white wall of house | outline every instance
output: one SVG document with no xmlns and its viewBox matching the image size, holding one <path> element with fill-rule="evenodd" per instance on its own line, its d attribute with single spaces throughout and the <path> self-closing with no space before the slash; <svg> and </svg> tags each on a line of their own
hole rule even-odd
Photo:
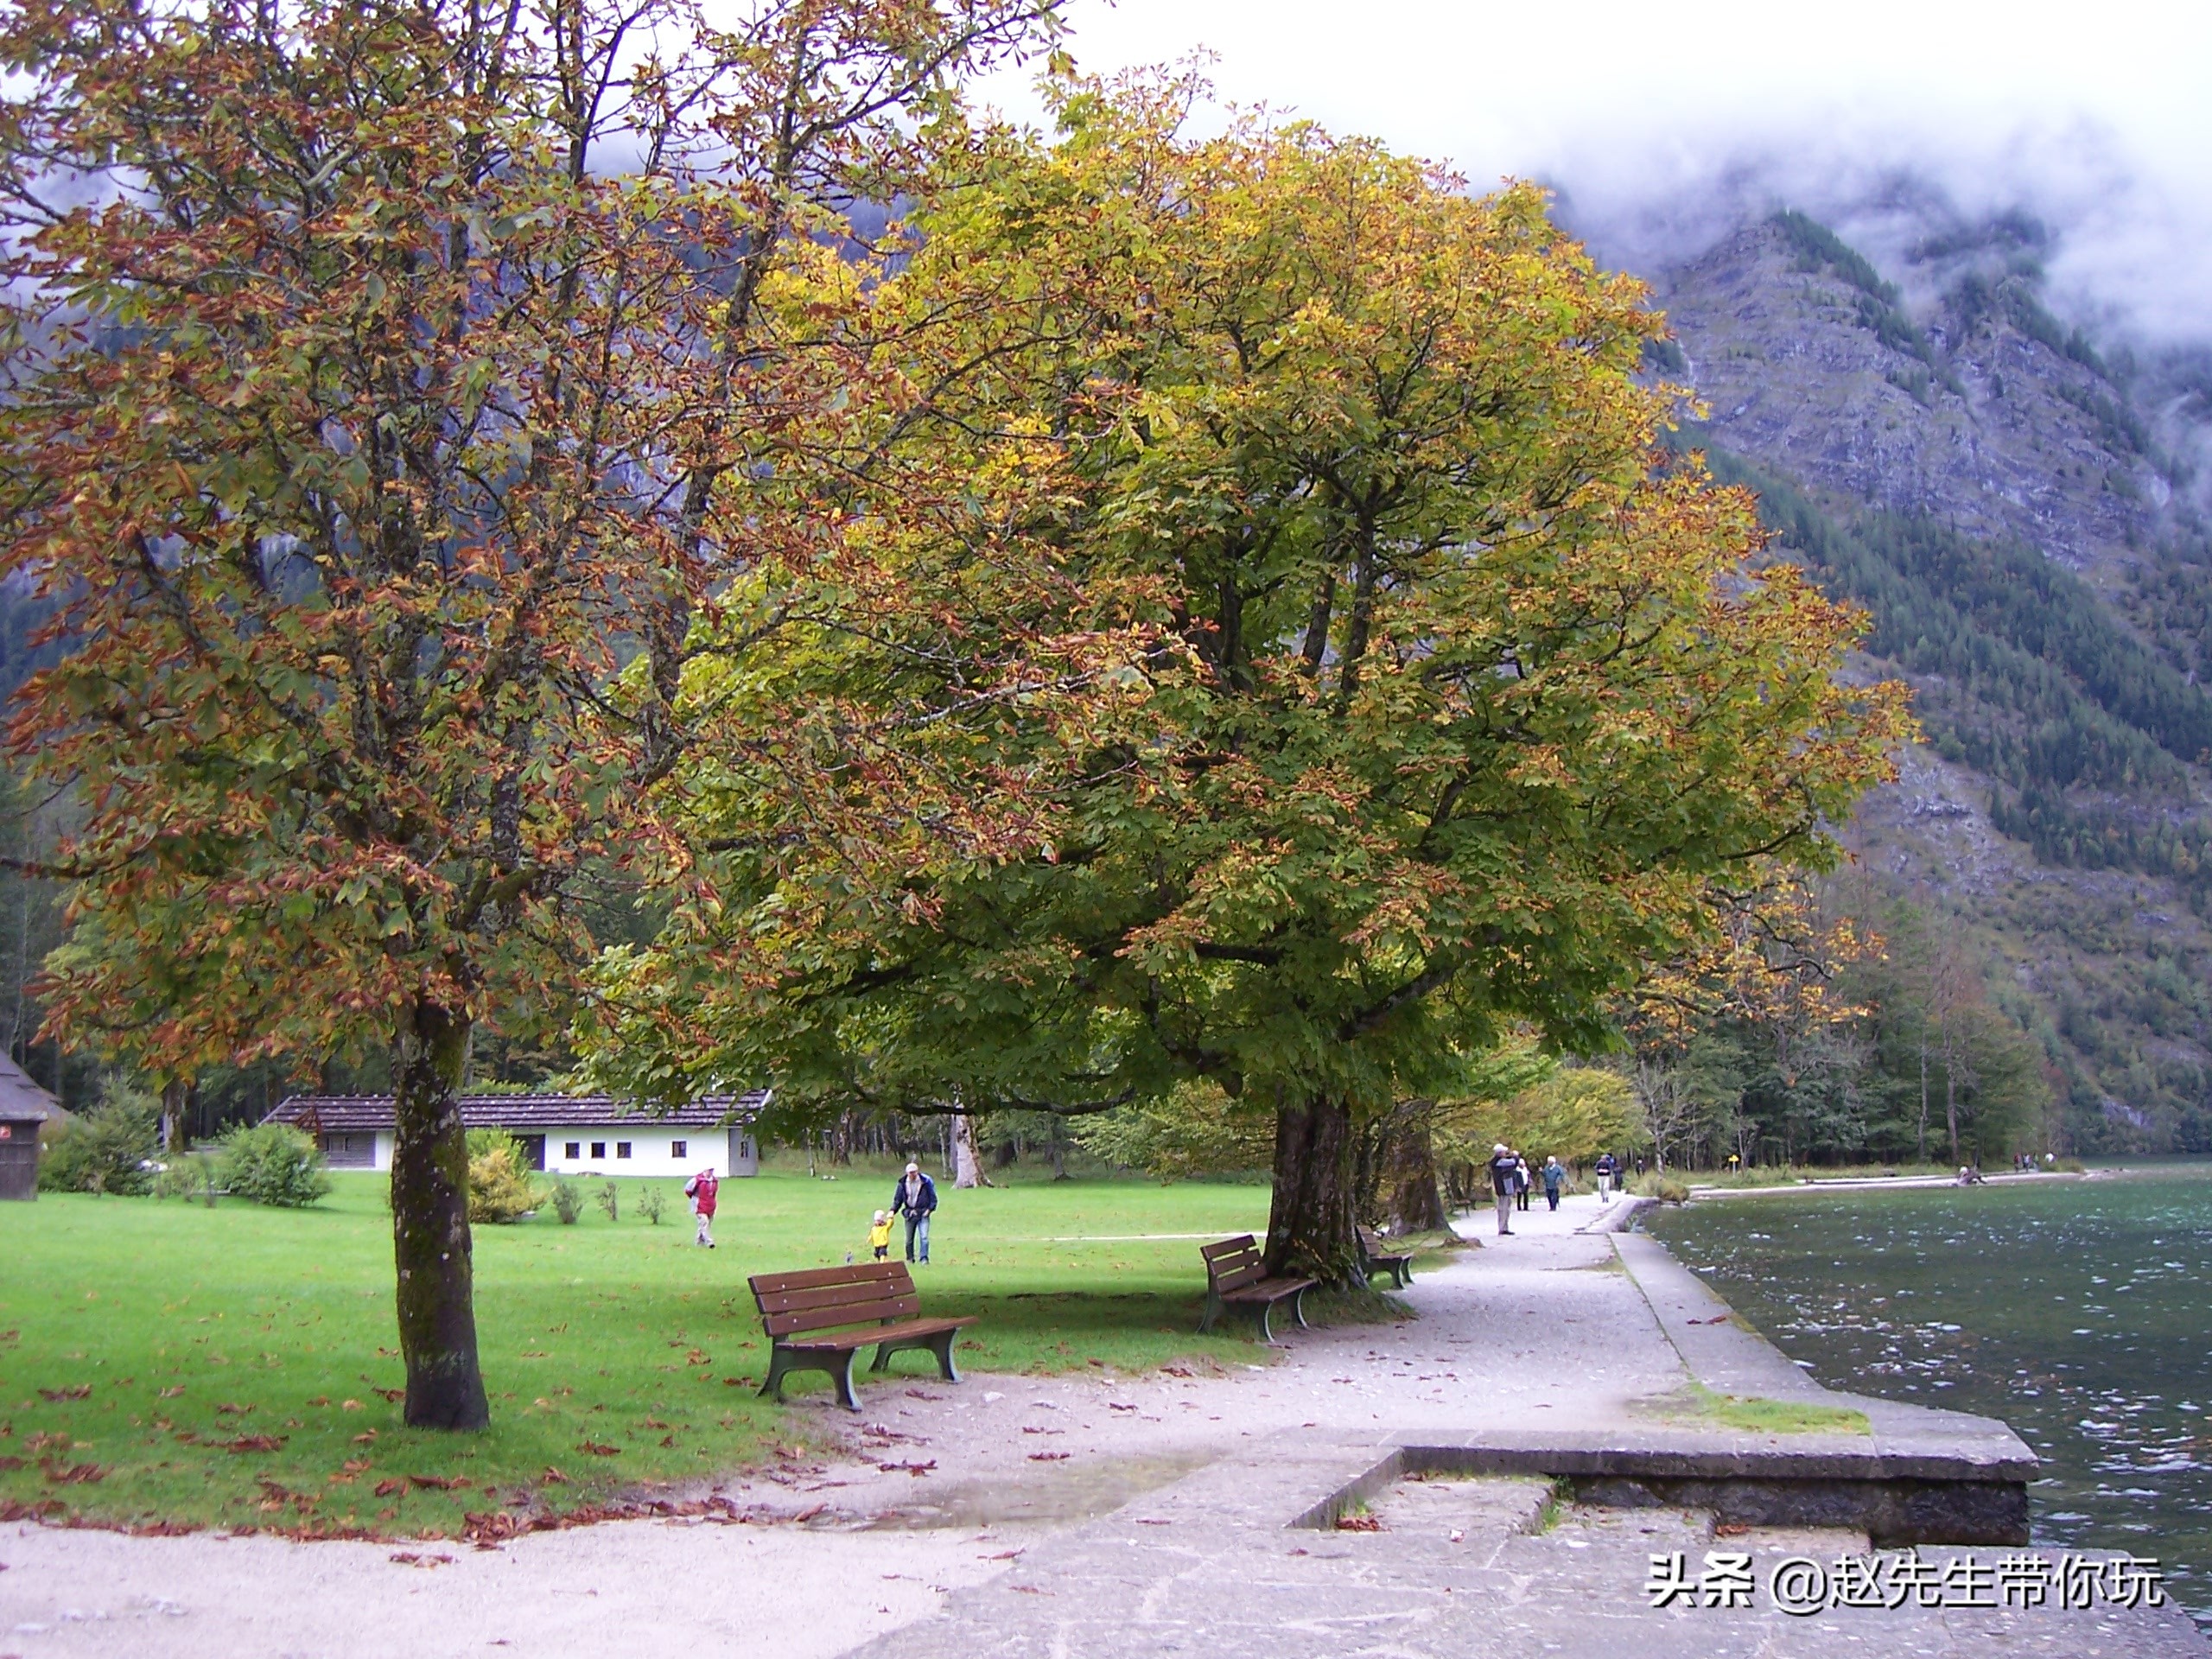
<svg viewBox="0 0 2212 1659">
<path fill-rule="evenodd" d="M 622 1123 L 545 1131 L 545 1172 L 556 1174 L 685 1178 L 710 1165 L 721 1177 L 745 1177 L 758 1174 L 758 1147 L 749 1132 L 741 1128 L 684 1128 L 633 1121 Z M 333 1167 L 368 1167 L 388 1172 L 391 1166 L 393 1135 L 389 1130 L 374 1132 L 372 1163 L 362 1163 L 360 1144 L 372 1138 L 365 1132 L 346 1138 L 355 1144 L 346 1152 L 327 1143 L 340 1137 L 324 1137 Z"/>
<path fill-rule="evenodd" d="M 601 1126 L 545 1131 L 545 1170 L 551 1173 L 608 1176 L 686 1177 L 711 1166 L 720 1176 L 757 1174 L 758 1154 L 749 1133 L 741 1129 L 678 1128 L 632 1122 Z"/>
</svg>

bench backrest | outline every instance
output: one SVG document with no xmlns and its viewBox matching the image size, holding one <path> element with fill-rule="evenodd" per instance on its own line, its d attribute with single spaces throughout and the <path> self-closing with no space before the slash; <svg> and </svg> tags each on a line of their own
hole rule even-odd
<svg viewBox="0 0 2212 1659">
<path fill-rule="evenodd" d="M 770 1338 L 915 1316 L 919 1311 L 918 1298 L 907 1264 L 898 1261 L 868 1262 L 851 1265 L 753 1276 L 748 1281 Z"/>
<path fill-rule="evenodd" d="M 1356 1230 L 1361 1248 L 1369 1258 L 1375 1259 L 1388 1255 L 1406 1254 L 1404 1250 L 1393 1248 L 1391 1243 L 1370 1229 L 1362 1227 Z"/>
<path fill-rule="evenodd" d="M 1266 1278 L 1264 1262 L 1255 1238 L 1249 1234 L 1201 1246 L 1201 1254 L 1207 1268 L 1210 1285 L 1217 1294 L 1232 1291 Z"/>
</svg>

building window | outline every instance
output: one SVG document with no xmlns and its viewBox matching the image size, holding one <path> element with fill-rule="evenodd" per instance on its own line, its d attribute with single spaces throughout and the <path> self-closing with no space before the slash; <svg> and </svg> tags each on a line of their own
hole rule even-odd
<svg viewBox="0 0 2212 1659">
<path fill-rule="evenodd" d="M 602 1141 L 594 1141 L 589 1144 L 591 1147 L 590 1155 L 593 1160 L 603 1160 L 606 1155 L 606 1143 Z"/>
<path fill-rule="evenodd" d="M 579 1160 L 582 1154 L 581 1142 L 570 1141 L 565 1143 L 565 1158 L 569 1160 Z"/>
<path fill-rule="evenodd" d="M 670 1158 L 678 1160 L 685 1158 L 688 1154 L 688 1141 L 678 1139 L 671 1141 L 670 1147 Z"/>
<path fill-rule="evenodd" d="M 616 1158 L 625 1160 L 629 1159 L 632 1155 L 632 1143 L 626 1141 L 616 1143 Z"/>
</svg>

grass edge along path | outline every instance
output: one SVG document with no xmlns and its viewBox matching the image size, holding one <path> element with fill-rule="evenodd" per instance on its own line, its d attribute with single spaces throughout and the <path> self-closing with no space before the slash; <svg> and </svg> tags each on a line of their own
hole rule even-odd
<svg viewBox="0 0 2212 1659">
<path fill-rule="evenodd" d="M 521 1224 L 475 1229 L 476 1308 L 494 1426 L 481 1436 L 416 1432 L 403 1427 L 384 1177 L 340 1172 L 332 1198 L 305 1211 L 67 1195 L 0 1208 L 0 1516 L 157 1530 L 211 1526 L 330 1536 L 481 1536 L 671 1498 L 775 1459 L 804 1457 L 804 1429 L 756 1393 L 767 1350 L 745 1281 L 750 1274 L 864 1259 L 868 1221 L 891 1193 L 889 1169 L 819 1180 L 772 1164 L 758 1179 L 725 1182 L 714 1252 L 696 1247 L 677 1183 L 614 1182 L 615 1220 L 594 1203 L 572 1227 L 544 1211 Z M 1182 1358 L 1249 1365 L 1266 1357 L 1241 1321 L 1205 1338 L 1195 1333 L 1205 1286 L 1198 1243 L 1265 1225 L 1266 1187 L 1122 1179 L 942 1192 L 931 1266 L 917 1270 L 925 1311 L 982 1314 L 959 1345 L 961 1366 L 982 1372 L 1146 1371 Z M 925 1354 L 861 1384 L 861 1402 L 935 1377 Z M 1403 1305 L 1373 1296 L 1332 1300 L 1324 1316 L 1335 1320 L 1403 1317 Z M 663 1188 L 664 1220 L 649 1224 L 636 1202 L 648 1184 Z M 817 1377 L 794 1382 L 796 1398 L 820 1391 Z"/>
</svg>

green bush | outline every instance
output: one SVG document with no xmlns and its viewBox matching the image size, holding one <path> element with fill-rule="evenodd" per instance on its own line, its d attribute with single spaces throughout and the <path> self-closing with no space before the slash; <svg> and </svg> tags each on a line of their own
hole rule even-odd
<svg viewBox="0 0 2212 1659">
<path fill-rule="evenodd" d="M 36 1181 L 41 1191 L 143 1195 L 153 1190 L 159 1148 L 158 1112 L 150 1101 L 119 1091 L 105 1104 L 87 1114 L 68 1120 L 43 1147 Z"/>
<path fill-rule="evenodd" d="M 582 1192 L 574 1182 L 556 1178 L 552 1184 L 552 1203 L 556 1216 L 561 1224 L 572 1225 L 577 1222 L 583 1203 Z"/>
<path fill-rule="evenodd" d="M 174 1157 L 156 1178 L 152 1191 L 156 1198 L 180 1198 L 201 1200 L 208 1207 L 214 1207 L 218 1187 L 217 1159 L 203 1150 Z"/>
<path fill-rule="evenodd" d="M 596 1201 L 611 1223 L 619 1221 L 620 1191 L 613 1180 L 607 1180 L 596 1193 Z"/>
<path fill-rule="evenodd" d="M 468 1131 L 467 1137 L 468 1166 L 468 1217 L 472 1224 L 508 1224 L 536 1208 L 539 1198 L 522 1145 L 506 1131 L 494 1128 Z"/>
<path fill-rule="evenodd" d="M 231 1195 L 275 1207 L 302 1207 L 316 1203 L 331 1191 L 331 1182 L 321 1153 L 310 1137 L 293 1126 L 278 1122 L 235 1128 L 222 1138 L 219 1183 Z"/>
<path fill-rule="evenodd" d="M 664 1213 L 665 1196 L 658 1185 L 649 1184 L 643 1188 L 637 1198 L 637 1208 L 652 1226 L 659 1224 Z"/>
</svg>

